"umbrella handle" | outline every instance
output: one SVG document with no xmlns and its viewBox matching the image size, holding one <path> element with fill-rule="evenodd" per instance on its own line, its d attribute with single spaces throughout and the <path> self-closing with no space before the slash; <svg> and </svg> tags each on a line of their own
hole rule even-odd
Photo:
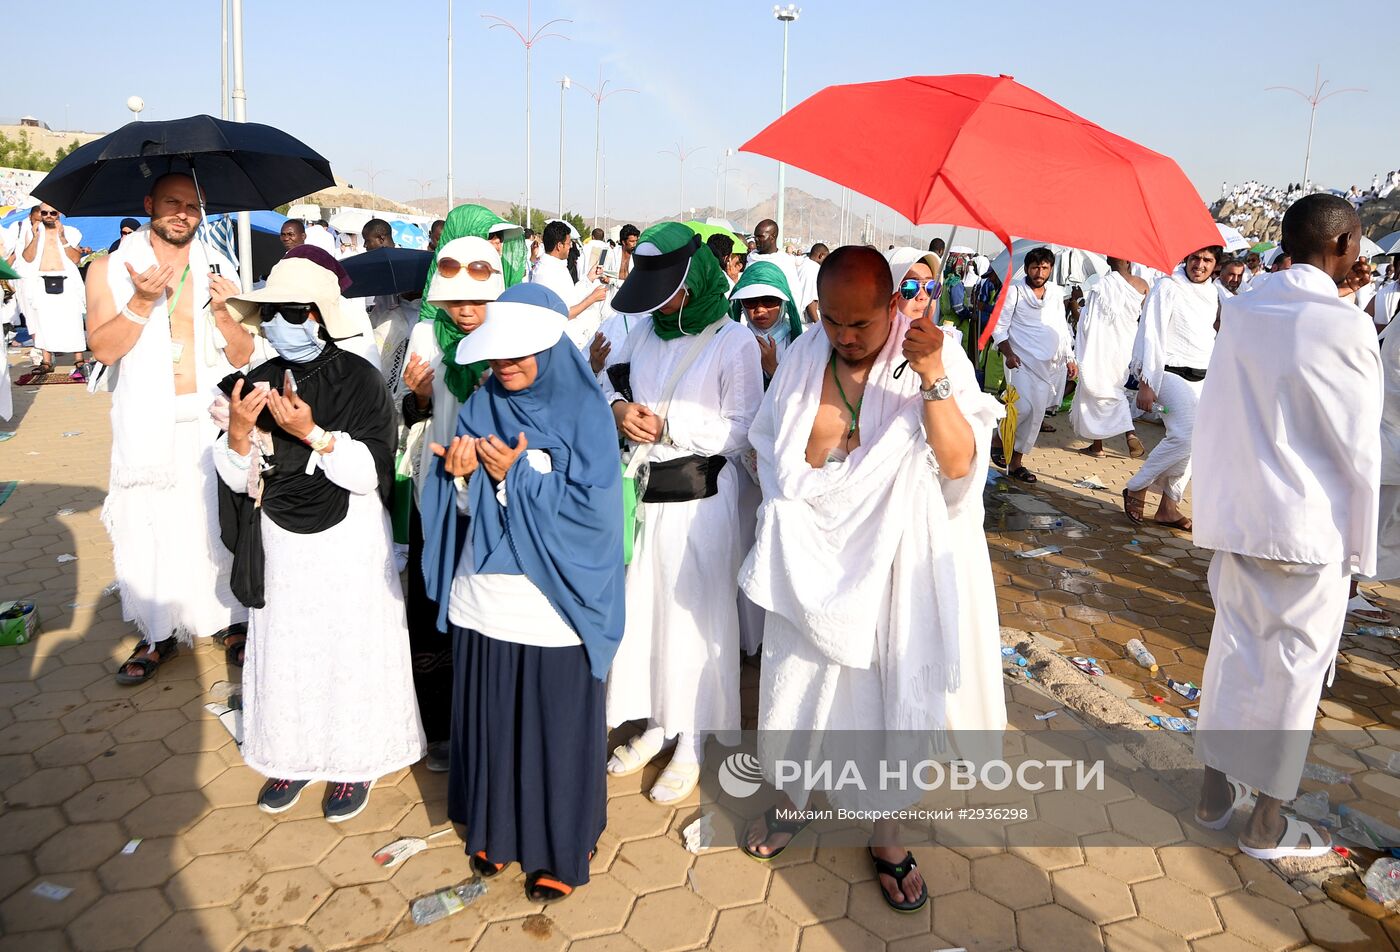
<svg viewBox="0 0 1400 952">
<path fill-rule="evenodd" d="M 908 360 L 906 359 L 894 370 L 892 375 L 894 379 L 899 379 L 908 365 Z M 925 311 L 922 317 L 927 319 L 930 315 L 936 299 L 930 298 L 929 302 L 926 306 Z"/>
</svg>

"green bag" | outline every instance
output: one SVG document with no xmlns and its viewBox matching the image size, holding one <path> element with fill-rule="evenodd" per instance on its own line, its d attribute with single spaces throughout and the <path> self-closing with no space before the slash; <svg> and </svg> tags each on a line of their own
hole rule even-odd
<svg viewBox="0 0 1400 952">
<path fill-rule="evenodd" d="M 623 527 L 624 565 L 630 565 L 633 558 L 634 542 L 637 531 L 636 513 L 638 500 L 637 493 L 636 479 L 627 475 L 627 463 L 622 463 Z"/>
</svg>

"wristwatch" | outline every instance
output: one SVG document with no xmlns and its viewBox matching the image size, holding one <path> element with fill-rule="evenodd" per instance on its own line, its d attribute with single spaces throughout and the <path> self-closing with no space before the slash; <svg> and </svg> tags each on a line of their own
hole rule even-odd
<svg viewBox="0 0 1400 952">
<path fill-rule="evenodd" d="M 323 453 L 331 444 L 333 440 L 332 436 L 319 426 L 314 426 L 311 432 L 305 437 L 304 441 L 314 452 Z"/>
<path fill-rule="evenodd" d="M 920 388 L 920 393 L 925 401 L 940 401 L 948 398 L 951 394 L 951 384 L 948 377 L 944 376 L 935 381 L 930 388 Z"/>
</svg>

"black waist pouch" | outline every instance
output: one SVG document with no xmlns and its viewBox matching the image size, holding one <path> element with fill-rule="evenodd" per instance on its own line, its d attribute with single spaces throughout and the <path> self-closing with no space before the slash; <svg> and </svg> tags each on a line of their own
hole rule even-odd
<svg viewBox="0 0 1400 952">
<path fill-rule="evenodd" d="M 722 456 L 690 456 L 668 461 L 652 463 L 647 466 L 647 474 L 643 502 L 654 503 L 682 502 L 708 498 L 716 494 L 719 475 L 728 460 Z"/>
<path fill-rule="evenodd" d="M 63 294 L 66 275 L 43 275 L 45 294 L 58 295 Z"/>
</svg>

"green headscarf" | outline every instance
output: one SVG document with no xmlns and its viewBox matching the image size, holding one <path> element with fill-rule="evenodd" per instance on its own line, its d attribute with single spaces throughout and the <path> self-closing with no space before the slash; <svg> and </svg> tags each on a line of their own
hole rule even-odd
<svg viewBox="0 0 1400 952">
<path fill-rule="evenodd" d="M 751 285 L 760 284 L 773 287 L 782 292 L 786 299 L 784 308 L 788 323 L 788 341 L 795 341 L 803 332 L 802 322 L 785 275 L 779 267 L 769 261 L 759 261 L 747 267 L 736 284 L 731 294 Z M 731 316 L 736 321 L 741 321 L 743 314 L 743 304 L 741 300 L 731 300 Z"/>
<path fill-rule="evenodd" d="M 729 312 L 728 283 L 713 253 L 702 242 L 692 256 L 683 286 L 690 291 L 689 299 L 677 313 L 669 315 L 654 310 L 651 315 L 655 333 L 663 340 L 673 340 L 683 336 L 694 336 L 716 321 L 725 318 Z M 681 222 L 664 222 L 651 226 L 639 236 L 638 246 L 651 243 L 663 254 L 678 249 L 695 240 L 696 234 Z"/>
<path fill-rule="evenodd" d="M 465 334 L 444 310 L 429 303 L 427 293 L 437 272 L 437 250 L 429 267 L 420 310 L 420 319 L 433 321 L 435 336 L 443 355 L 446 386 L 459 401 L 465 401 L 475 388 L 486 367 L 487 363 L 458 364 L 456 360 L 457 346 Z M 437 248 L 441 250 L 449 241 L 470 236 L 487 239 L 490 228 L 505 221 L 483 206 L 471 204 L 454 207 L 445 220 Z M 504 242 L 501 251 L 503 279 L 507 288 L 520 283 L 524 276 L 526 255 L 522 231 Z"/>
</svg>

